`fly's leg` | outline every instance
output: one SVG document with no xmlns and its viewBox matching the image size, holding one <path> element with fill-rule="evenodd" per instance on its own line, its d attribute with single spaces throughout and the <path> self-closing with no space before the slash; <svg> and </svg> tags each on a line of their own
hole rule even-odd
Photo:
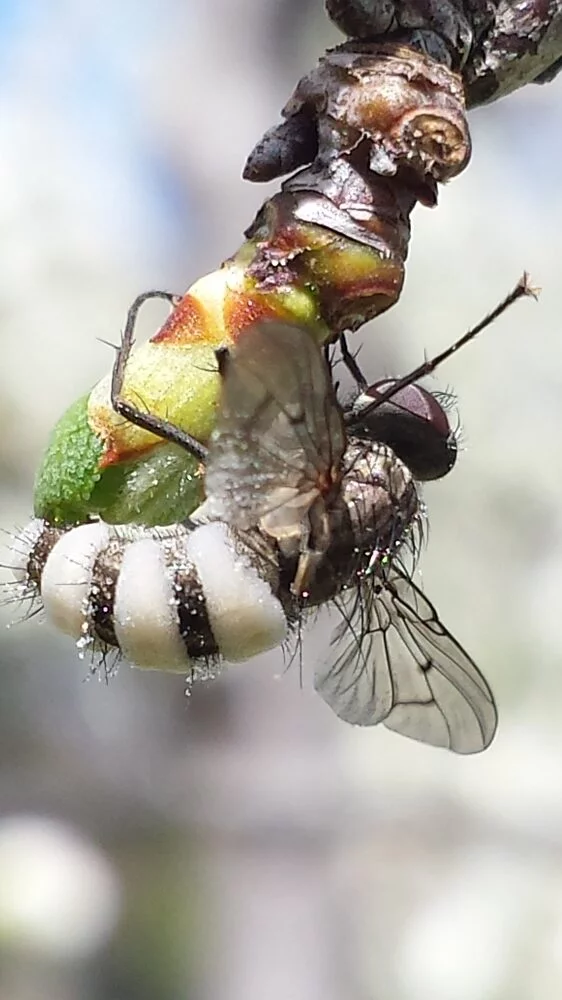
<svg viewBox="0 0 562 1000">
<path fill-rule="evenodd" d="M 328 518 L 323 500 L 319 499 L 311 508 L 301 527 L 300 551 L 295 578 L 291 586 L 292 593 L 298 597 L 305 597 L 316 575 L 318 567 L 321 563 L 330 544 L 331 536 Z"/>
<path fill-rule="evenodd" d="M 345 366 L 357 384 L 360 390 L 366 389 L 368 384 L 364 375 L 356 360 L 356 356 L 349 349 L 345 333 L 341 333 L 339 337 L 339 344 L 342 360 Z"/>
<path fill-rule="evenodd" d="M 112 371 L 111 388 L 111 402 L 114 410 L 131 423 L 183 448 L 202 462 L 206 461 L 208 452 L 206 447 L 195 438 L 165 419 L 139 410 L 121 396 L 127 363 L 134 341 L 134 332 L 139 311 L 146 301 L 153 298 L 162 298 L 174 306 L 178 300 L 179 296 L 163 291 L 151 291 L 143 293 L 136 298 L 128 311 L 127 318 L 120 345 L 118 349 Z"/>
<path fill-rule="evenodd" d="M 419 366 L 400 379 L 392 380 L 387 390 L 383 392 L 368 406 L 361 411 L 361 419 L 363 422 L 368 415 L 390 399 L 407 386 L 432 373 L 444 362 L 488 327 L 512 305 L 522 297 L 531 297 L 537 299 L 540 289 L 533 287 L 528 273 L 524 272 L 514 289 L 486 316 L 475 326 L 470 329 L 450 346 L 431 359 L 426 358 Z M 348 425 L 357 422 L 357 416 L 351 412 L 345 416 L 345 420 Z"/>
<path fill-rule="evenodd" d="M 226 347 L 222 347 L 215 350 L 215 356 L 216 358 L 218 371 L 222 381 L 224 381 L 230 358 L 230 350 Z"/>
<path fill-rule="evenodd" d="M 295 578 L 291 585 L 291 591 L 295 597 L 306 597 L 312 583 L 316 574 L 317 569 L 324 556 L 324 552 L 308 549 L 299 556 Z"/>
</svg>

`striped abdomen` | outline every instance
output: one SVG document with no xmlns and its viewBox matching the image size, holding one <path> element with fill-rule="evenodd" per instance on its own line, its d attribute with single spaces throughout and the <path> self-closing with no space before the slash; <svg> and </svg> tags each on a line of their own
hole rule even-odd
<svg viewBox="0 0 562 1000">
<path fill-rule="evenodd" d="M 191 527 L 177 525 L 170 528 L 136 529 L 116 528 L 99 521 L 71 529 L 57 529 L 40 520 L 33 521 L 19 539 L 27 545 L 14 570 L 18 581 L 27 592 L 35 584 L 49 621 L 84 647 L 103 650 L 114 646 L 136 666 L 187 672 L 194 660 L 221 657 L 231 661 L 243 660 L 283 642 L 288 627 L 285 612 L 268 581 L 263 558 L 249 550 L 223 522 Z M 276 587 L 275 572 L 270 573 L 270 582 Z"/>
</svg>

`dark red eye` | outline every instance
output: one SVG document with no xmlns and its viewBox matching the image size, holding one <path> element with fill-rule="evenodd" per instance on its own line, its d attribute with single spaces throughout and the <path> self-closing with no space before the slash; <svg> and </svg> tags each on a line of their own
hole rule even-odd
<svg viewBox="0 0 562 1000">
<path fill-rule="evenodd" d="M 360 393 L 353 405 L 352 433 L 388 444 L 405 464 L 409 467 L 415 478 L 425 481 L 441 478 L 451 470 L 455 463 L 457 455 L 457 444 L 445 410 L 436 397 L 420 385 L 413 383 L 398 390 L 395 395 L 378 405 L 372 406 L 380 398 L 386 394 L 396 380 L 387 380 L 375 383 Z"/>
</svg>

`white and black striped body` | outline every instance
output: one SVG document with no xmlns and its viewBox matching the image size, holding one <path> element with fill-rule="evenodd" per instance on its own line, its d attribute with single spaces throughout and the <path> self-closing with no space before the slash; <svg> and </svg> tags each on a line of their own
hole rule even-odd
<svg viewBox="0 0 562 1000">
<path fill-rule="evenodd" d="M 81 648 L 103 653 L 116 648 L 128 661 L 140 667 L 187 672 L 210 660 L 242 661 L 284 642 L 294 621 L 310 608 L 329 602 L 356 583 L 367 569 L 376 572 L 377 561 L 397 550 L 419 517 L 418 492 L 410 471 L 387 445 L 349 442 L 344 459 L 349 472 L 343 477 L 340 494 L 329 512 L 331 541 L 318 566 L 306 595 L 296 597 L 292 589 L 299 558 L 285 555 L 276 540 L 258 529 L 242 531 L 222 521 L 199 523 L 195 520 L 165 528 L 137 528 L 108 525 L 99 521 L 69 529 L 57 528 L 37 518 L 18 538 L 18 564 L 14 569 L 23 594 L 40 599 L 48 621 L 75 639 Z"/>
</svg>

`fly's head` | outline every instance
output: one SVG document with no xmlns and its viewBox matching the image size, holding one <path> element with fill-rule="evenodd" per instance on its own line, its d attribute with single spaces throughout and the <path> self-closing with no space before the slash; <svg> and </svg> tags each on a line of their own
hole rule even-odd
<svg viewBox="0 0 562 1000">
<path fill-rule="evenodd" d="M 455 464 L 458 452 L 458 445 L 456 435 L 450 424 L 446 406 L 441 398 L 416 383 L 405 385 L 390 396 L 396 380 L 386 379 L 375 383 L 362 391 L 353 404 L 352 413 L 352 433 L 361 438 L 383 442 L 389 445 L 411 471 L 414 477 L 420 481 L 428 481 L 441 478 L 450 472 Z"/>
</svg>

